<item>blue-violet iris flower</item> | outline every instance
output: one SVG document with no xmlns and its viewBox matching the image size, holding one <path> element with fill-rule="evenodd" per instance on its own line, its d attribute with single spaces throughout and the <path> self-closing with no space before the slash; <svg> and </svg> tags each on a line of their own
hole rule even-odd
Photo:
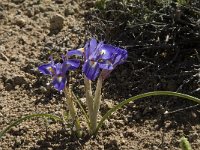
<svg viewBox="0 0 200 150">
<path fill-rule="evenodd" d="M 87 78 L 91 80 L 94 80 L 99 76 L 100 72 L 104 79 L 108 76 L 113 69 L 119 64 L 123 63 L 127 58 L 127 51 L 123 49 L 116 47 L 113 46 L 108 44 L 104 44 L 103 42 L 97 42 L 96 39 L 92 38 L 91 40 L 86 43 L 85 47 L 80 49 L 69 51 L 68 54 L 69 56 L 76 55 L 81 56 L 79 55 L 84 55 L 84 58 L 83 71 Z"/>
<path fill-rule="evenodd" d="M 74 70 L 79 67 L 80 63 L 80 61 L 75 59 L 68 59 L 70 60 L 65 59 L 64 58 L 63 63 L 55 63 L 51 57 L 51 62 L 47 64 L 42 65 L 38 67 L 39 71 L 45 75 L 51 75 L 53 79 L 52 78 L 52 83 L 55 88 L 59 91 L 63 90 L 64 89 L 67 82 L 67 72 L 70 70 Z"/>
</svg>

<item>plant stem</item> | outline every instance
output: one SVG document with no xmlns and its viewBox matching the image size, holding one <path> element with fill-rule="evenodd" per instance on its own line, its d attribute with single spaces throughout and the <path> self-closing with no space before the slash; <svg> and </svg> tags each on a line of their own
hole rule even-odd
<svg viewBox="0 0 200 150">
<path fill-rule="evenodd" d="M 91 85 L 91 81 L 86 78 L 88 77 L 84 76 L 85 91 L 86 97 L 86 101 L 88 109 L 88 113 L 90 122 L 90 131 L 91 129 L 91 122 L 93 115 L 93 108 L 94 110 L 93 106 L 93 102 L 94 104 L 93 99 L 92 90 Z"/>
<path fill-rule="evenodd" d="M 94 107 L 93 114 L 91 122 L 91 126 L 92 134 L 95 132 L 97 125 L 98 112 L 100 107 L 101 97 L 102 97 L 101 94 L 102 85 L 103 81 L 102 76 L 99 76 L 96 87 L 94 101 Z"/>
<path fill-rule="evenodd" d="M 76 109 L 73 102 L 71 88 L 69 87 L 65 87 L 64 90 L 65 96 L 67 100 L 66 99 L 66 103 L 67 103 L 70 114 L 75 124 L 75 129 L 76 127 L 75 131 L 77 136 L 80 137 L 81 137 L 81 129 L 79 119 L 77 118 Z"/>
</svg>

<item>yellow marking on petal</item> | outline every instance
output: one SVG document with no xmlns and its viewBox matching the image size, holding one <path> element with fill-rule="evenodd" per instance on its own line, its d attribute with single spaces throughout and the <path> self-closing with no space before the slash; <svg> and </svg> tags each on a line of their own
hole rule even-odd
<svg viewBox="0 0 200 150">
<path fill-rule="evenodd" d="M 79 48 L 78 51 L 83 52 L 84 52 L 84 48 Z"/>
<path fill-rule="evenodd" d="M 47 70 L 48 70 L 52 73 L 54 73 L 54 71 L 52 67 L 48 67 Z"/>
</svg>

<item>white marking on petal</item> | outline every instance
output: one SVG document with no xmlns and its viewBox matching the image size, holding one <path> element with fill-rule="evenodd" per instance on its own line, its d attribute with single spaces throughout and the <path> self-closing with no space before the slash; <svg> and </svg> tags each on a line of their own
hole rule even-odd
<svg viewBox="0 0 200 150">
<path fill-rule="evenodd" d="M 106 54 L 106 51 L 105 50 L 101 50 L 100 54 L 102 55 Z"/>
<path fill-rule="evenodd" d="M 58 82 L 61 82 L 62 80 L 62 76 L 58 76 L 57 78 Z"/>
</svg>

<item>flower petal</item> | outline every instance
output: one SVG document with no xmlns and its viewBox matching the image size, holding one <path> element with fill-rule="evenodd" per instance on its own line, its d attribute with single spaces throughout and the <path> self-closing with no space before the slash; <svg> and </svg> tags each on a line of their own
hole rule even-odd
<svg viewBox="0 0 200 150">
<path fill-rule="evenodd" d="M 85 54 L 86 58 L 84 59 L 88 59 L 90 55 L 94 52 L 97 46 L 97 42 L 96 39 L 92 38 L 89 42 L 86 43 L 85 48 Z"/>
<path fill-rule="evenodd" d="M 97 42 L 96 39 L 92 38 L 90 41 L 90 46 L 89 44 L 90 48 L 90 55 L 92 51 L 93 52 L 96 48 L 97 46 Z"/>
<path fill-rule="evenodd" d="M 45 64 L 38 67 L 38 70 L 45 75 L 53 75 L 55 72 L 54 67 L 53 69 L 52 63 L 48 63 L 50 64 Z"/>
<path fill-rule="evenodd" d="M 99 60 L 101 56 L 100 51 L 101 47 L 103 46 L 103 42 L 99 42 L 95 49 L 92 51 L 88 58 L 90 60 L 98 61 L 98 58 Z"/>
<path fill-rule="evenodd" d="M 86 61 L 83 66 L 83 71 L 87 78 L 91 80 L 95 80 L 98 76 L 100 72 L 99 64 L 96 62 L 91 61 L 87 60 Z"/>
<path fill-rule="evenodd" d="M 63 73 L 64 69 L 63 68 L 63 64 L 59 63 L 57 63 L 53 66 L 55 66 L 56 73 L 54 74 L 58 75 Z"/>
<path fill-rule="evenodd" d="M 78 68 L 80 64 L 80 61 L 76 59 L 70 59 L 66 61 L 62 64 L 65 65 L 66 65 L 67 68 L 65 69 L 70 70 L 74 70 Z"/>
<path fill-rule="evenodd" d="M 67 54 L 68 57 L 75 55 L 76 56 L 82 56 L 84 51 L 84 48 L 79 48 L 81 49 L 72 50 L 68 51 Z"/>
<path fill-rule="evenodd" d="M 117 50 L 119 54 L 119 55 L 116 56 L 114 62 L 113 63 L 116 67 L 116 65 L 124 63 L 124 62 L 127 58 L 128 56 L 127 51 L 123 49 L 117 48 L 116 52 Z"/>
<path fill-rule="evenodd" d="M 99 53 L 101 56 L 100 58 L 103 59 L 109 59 L 114 55 L 116 47 L 112 46 L 113 45 L 103 44 L 101 48 L 100 46 Z"/>
<path fill-rule="evenodd" d="M 66 76 L 57 75 L 53 77 L 53 79 L 52 83 L 56 90 L 57 89 L 59 91 L 63 90 L 65 87 L 65 83 L 66 85 L 67 80 Z"/>
<path fill-rule="evenodd" d="M 101 69 L 112 70 L 114 69 L 112 62 L 108 60 L 101 60 L 103 61 L 99 62 L 99 66 Z"/>
</svg>

